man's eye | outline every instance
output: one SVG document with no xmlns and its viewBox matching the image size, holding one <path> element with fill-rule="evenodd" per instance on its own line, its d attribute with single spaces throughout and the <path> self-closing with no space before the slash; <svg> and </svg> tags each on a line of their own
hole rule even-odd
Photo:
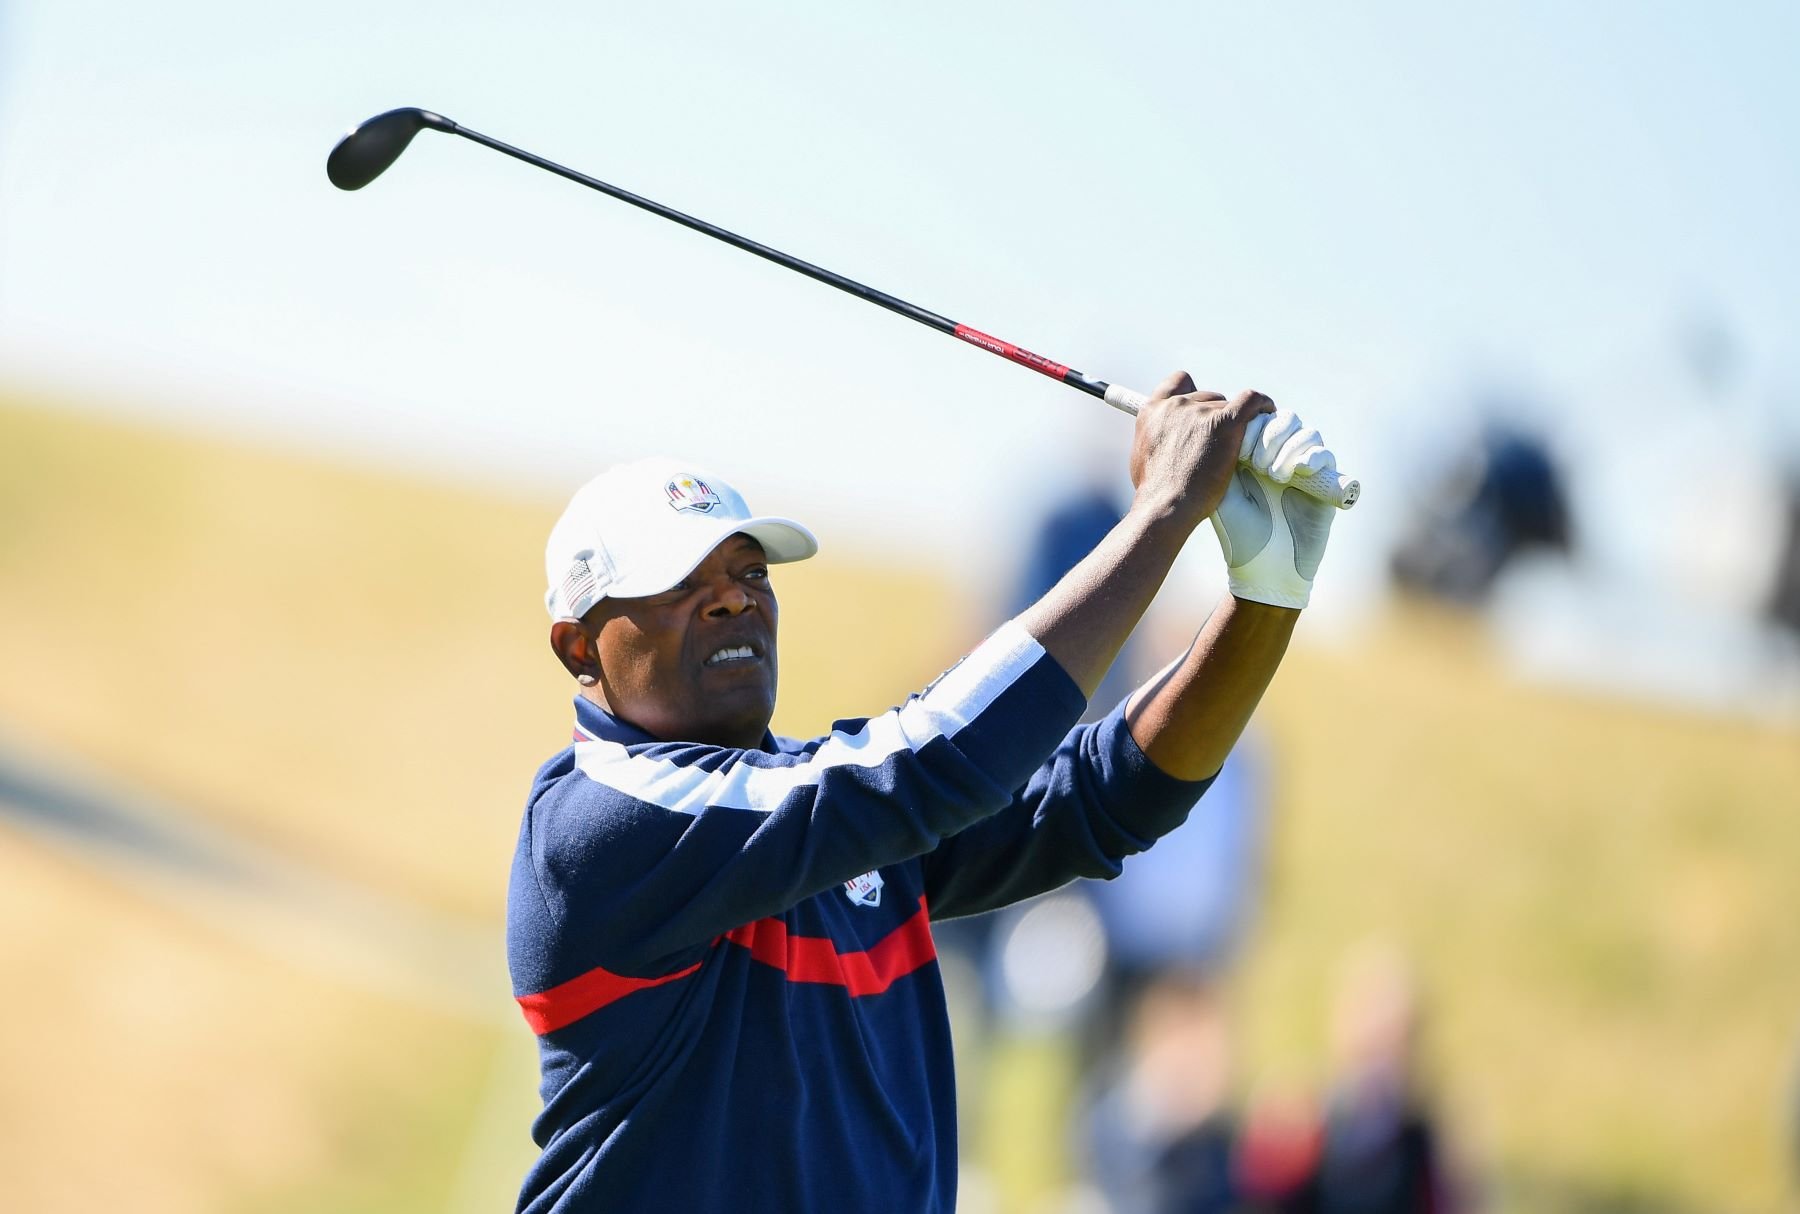
<svg viewBox="0 0 1800 1214">
<path fill-rule="evenodd" d="M 743 576 L 748 579 L 759 581 L 767 581 L 769 576 L 767 567 L 758 566 L 747 570 Z"/>
</svg>

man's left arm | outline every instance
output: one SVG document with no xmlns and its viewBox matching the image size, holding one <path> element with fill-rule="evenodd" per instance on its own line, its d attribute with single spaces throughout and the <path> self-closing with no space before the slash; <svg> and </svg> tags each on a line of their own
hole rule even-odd
<svg viewBox="0 0 1800 1214">
<path fill-rule="evenodd" d="M 1216 774 L 1245 728 L 1285 653 L 1300 611 L 1227 596 L 1208 620 L 1185 654 L 1138 688 L 1128 699 L 1125 715 L 1133 739 L 1159 770 L 1179 780 L 1200 780 Z"/>
<path fill-rule="evenodd" d="M 1118 875 L 1123 858 L 1141 851 L 1182 822 L 1211 782 L 1177 780 L 1154 765 L 1131 735 L 1123 703 L 1100 721 L 1075 727 L 1004 810 L 945 840 L 922 858 L 926 900 L 933 919 L 951 918 L 996 909 L 1056 888 L 1078 877 L 1105 879 Z"/>
<path fill-rule="evenodd" d="M 1283 657 L 1323 554 L 1335 508 L 1292 487 L 1296 475 L 1335 468 L 1335 457 L 1290 413 L 1279 411 L 1254 420 L 1245 436 L 1241 465 L 1213 520 L 1229 570 L 1230 593 L 1208 619 L 1186 652 L 1139 688 L 1121 708 L 1096 725 L 1075 730 L 1005 812 L 946 842 L 926 860 L 927 892 L 935 915 L 946 917 L 990 909 L 1051 889 L 1080 876 L 1108 878 L 1120 872 L 1120 862 L 1179 825 L 1221 767 L 1248 722 Z"/>
<path fill-rule="evenodd" d="M 1318 435 L 1285 409 L 1255 418 L 1246 430 L 1235 476 L 1212 519 L 1228 569 L 1230 596 L 1210 618 L 1186 653 L 1132 695 L 1127 713 L 1132 735 L 1157 767 L 1177 778 L 1196 779 L 1216 774 L 1247 723 L 1285 653 L 1301 608 L 1307 605 L 1335 512 L 1331 505 L 1294 487 L 1295 478 L 1335 471 L 1335 458 Z"/>
<path fill-rule="evenodd" d="M 927 901 L 936 919 L 991 910 L 1051 890 L 1079 877 L 1108 879 L 1119 874 L 1123 858 L 1141 851 L 1186 820 L 1235 743 L 1280 660 L 1298 611 L 1226 598 L 1185 654 L 1151 679 L 1104 719 L 1073 730 L 1004 811 L 943 842 L 924 859 Z"/>
</svg>

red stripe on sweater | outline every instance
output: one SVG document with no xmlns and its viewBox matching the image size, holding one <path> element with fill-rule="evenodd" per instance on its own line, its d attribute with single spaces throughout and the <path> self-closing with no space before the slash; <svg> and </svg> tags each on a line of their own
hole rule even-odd
<svg viewBox="0 0 1800 1214">
<path fill-rule="evenodd" d="M 782 919 L 767 918 L 732 930 L 723 938 L 748 949 L 753 960 L 784 971 L 789 981 L 842 986 L 851 997 L 882 994 L 897 980 L 922 968 L 936 957 L 925 900 L 922 896 L 916 913 L 869 949 L 841 954 L 829 938 L 790 936 Z M 684 979 L 701 969 L 699 962 L 673 973 L 653 978 L 626 977 L 599 967 L 542 992 L 516 997 L 530 1029 L 540 1036 L 573 1023 L 637 991 Z"/>
<path fill-rule="evenodd" d="M 769 918 L 733 930 L 725 938 L 748 948 L 756 961 L 783 970 L 790 981 L 843 986 L 852 997 L 884 993 L 892 983 L 931 962 L 936 955 L 923 896 L 916 913 L 872 947 L 861 952 L 839 953 L 830 939 L 790 936 L 783 921 Z"/>
<path fill-rule="evenodd" d="M 597 967 L 573 979 L 542 992 L 516 997 L 531 1031 L 540 1036 L 566 1026 L 636 991 L 682 979 L 698 971 L 701 963 L 697 962 L 685 969 L 656 978 L 634 978 L 616 974 L 601 967 Z"/>
</svg>

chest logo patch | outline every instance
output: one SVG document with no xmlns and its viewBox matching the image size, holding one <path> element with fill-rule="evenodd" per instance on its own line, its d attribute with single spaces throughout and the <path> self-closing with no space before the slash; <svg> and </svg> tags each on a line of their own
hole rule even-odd
<svg viewBox="0 0 1800 1214">
<path fill-rule="evenodd" d="M 847 898 L 855 905 L 869 907 L 876 907 L 880 906 L 883 880 L 878 871 L 870 871 L 845 883 L 843 889 Z"/>
</svg>

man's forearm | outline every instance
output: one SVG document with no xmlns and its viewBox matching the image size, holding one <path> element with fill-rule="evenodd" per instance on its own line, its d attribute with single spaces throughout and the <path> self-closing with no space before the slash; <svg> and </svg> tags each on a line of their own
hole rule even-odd
<svg viewBox="0 0 1800 1214">
<path fill-rule="evenodd" d="M 1018 623 L 1040 643 L 1090 698 L 1156 593 L 1191 532 L 1222 503 L 1252 419 L 1273 412 L 1273 403 L 1259 393 L 1247 391 L 1228 403 L 1217 393 L 1197 391 L 1186 372 L 1167 377 L 1138 412 L 1129 467 L 1134 493 L 1132 508 L 1110 533 L 1046 595 L 1018 617 Z"/>
<path fill-rule="evenodd" d="M 1170 512 L 1134 507 L 1082 561 L 1060 580 L 1055 587 L 1018 617 L 1018 621 L 1070 675 L 1086 697 L 1092 697 L 1106 672 L 1156 594 L 1192 528 Z"/>
<path fill-rule="evenodd" d="M 1127 706 L 1127 720 L 1133 739 L 1157 767 L 1169 775 L 1190 781 L 1215 775 L 1245 727 L 1283 657 L 1300 612 L 1227 596 L 1211 615 L 1186 653 L 1138 689 Z"/>
</svg>

